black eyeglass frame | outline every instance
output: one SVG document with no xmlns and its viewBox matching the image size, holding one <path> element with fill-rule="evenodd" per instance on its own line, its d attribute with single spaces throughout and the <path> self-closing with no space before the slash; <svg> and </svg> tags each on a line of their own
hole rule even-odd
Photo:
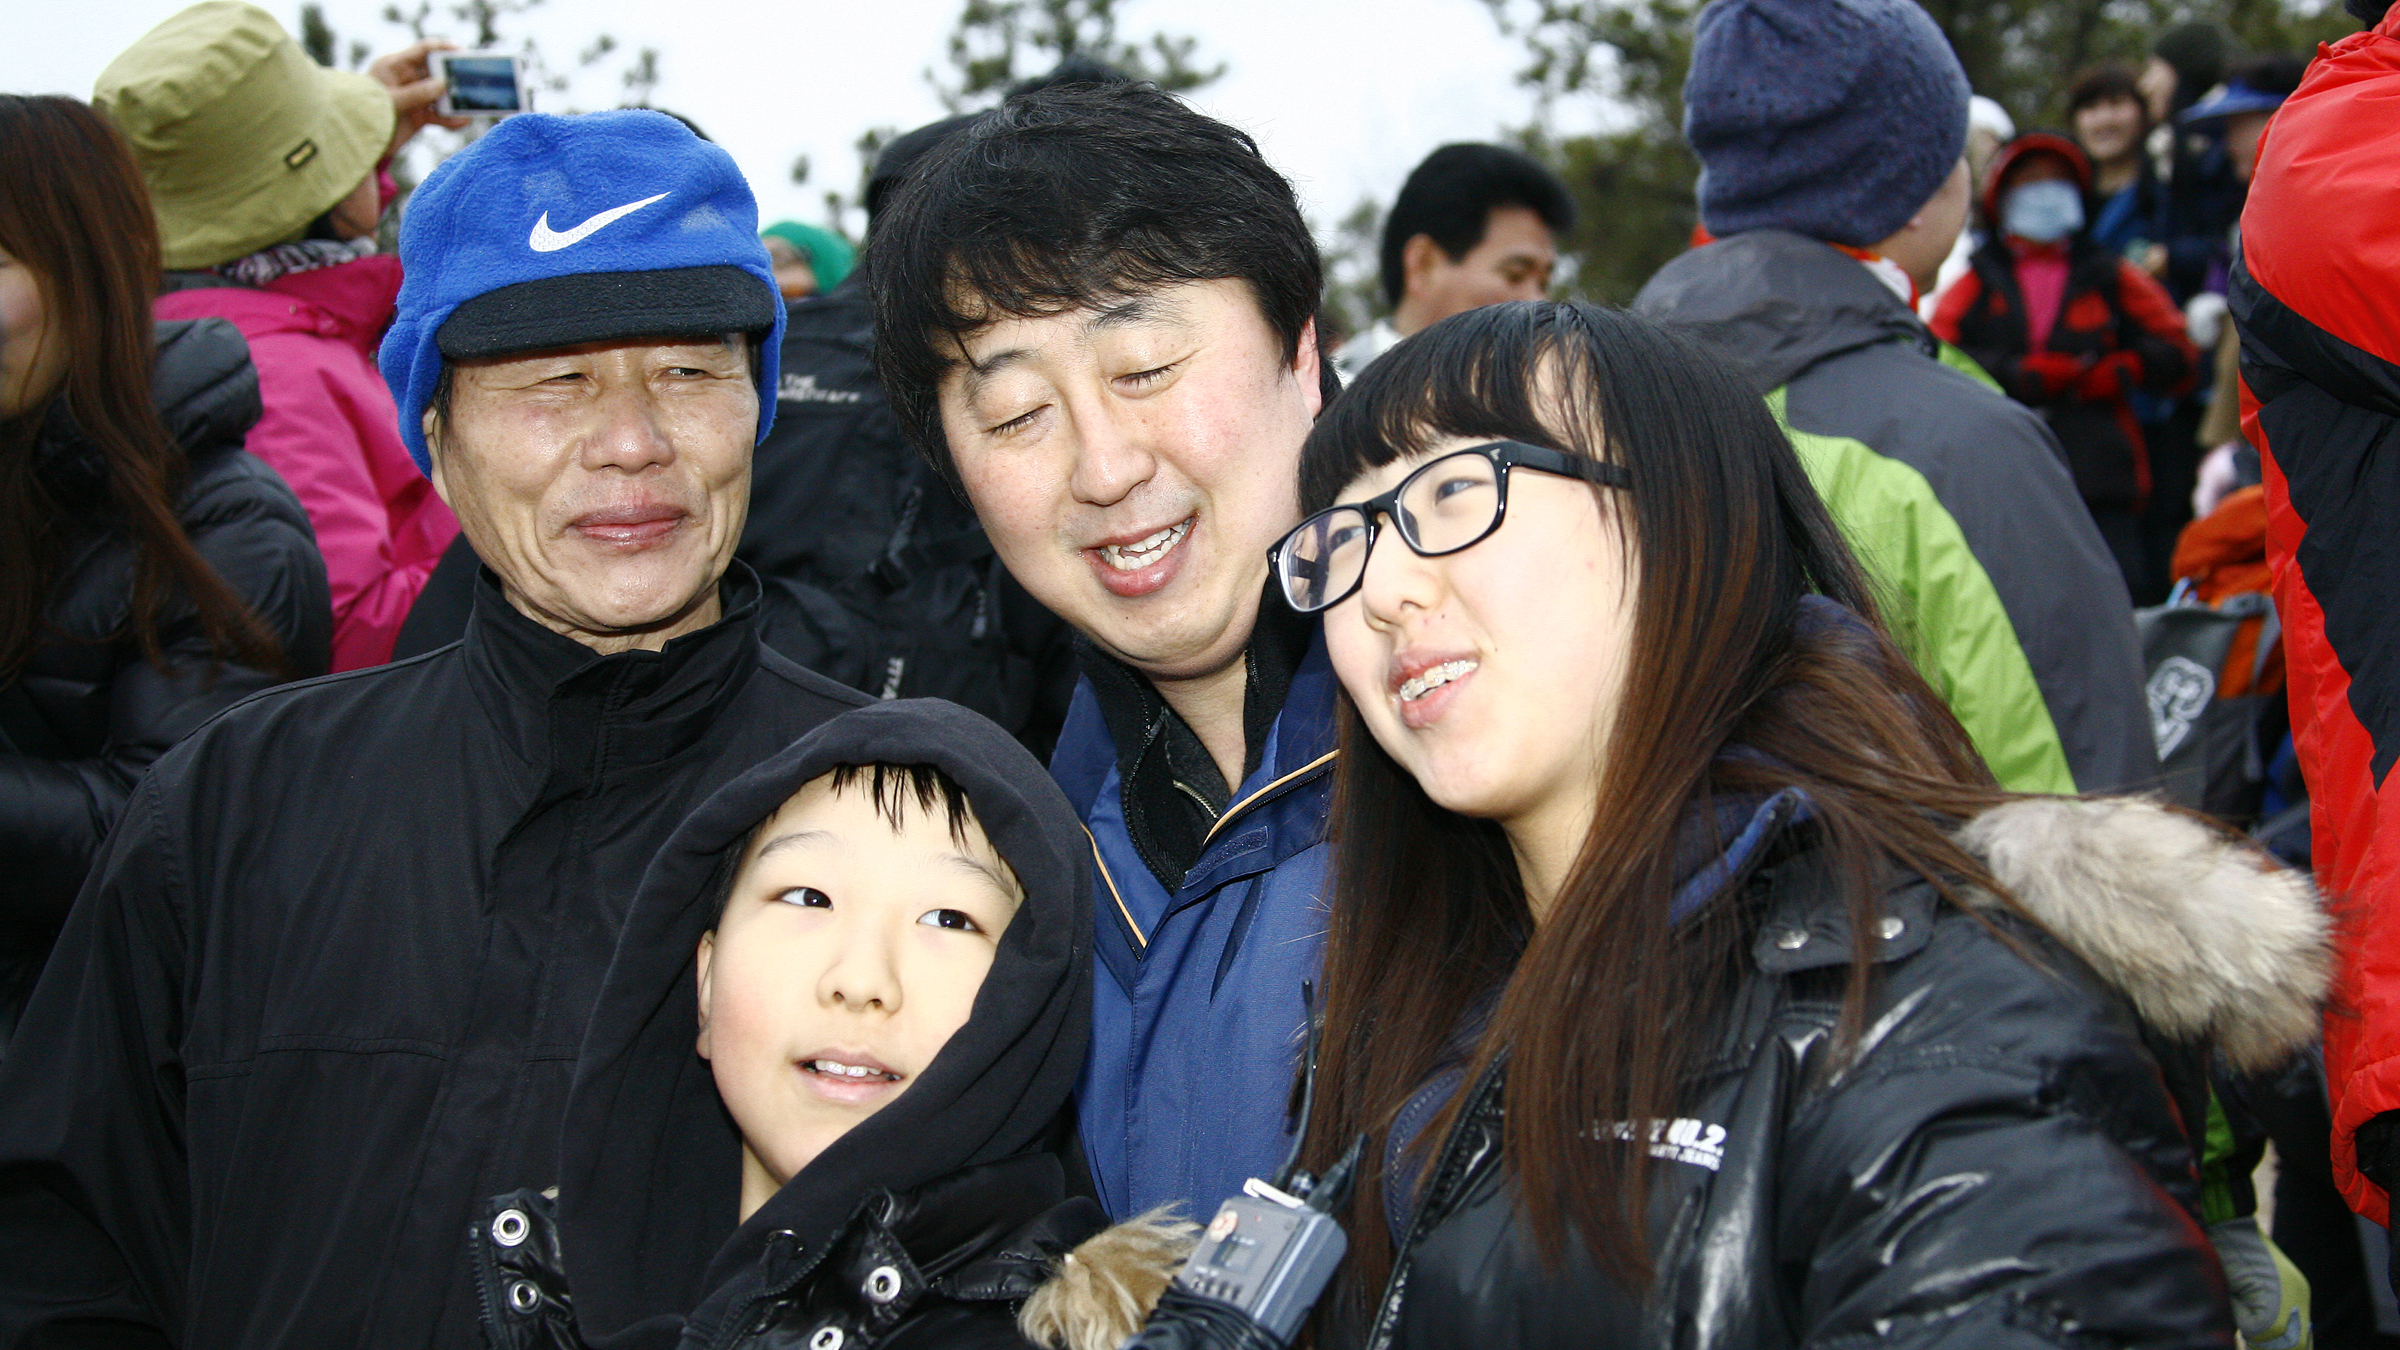
<svg viewBox="0 0 2400 1350">
<path fill-rule="evenodd" d="M 1631 491 L 1631 475 L 1620 465 L 1519 441 L 1505 440 L 1467 447 L 1443 455 L 1415 469 L 1389 491 L 1362 502 L 1335 504 L 1307 517 L 1267 550 L 1270 569 L 1285 604 L 1299 613 L 1322 613 L 1345 601 L 1363 585 L 1367 561 L 1380 534 L 1382 520 L 1390 518 L 1404 545 L 1419 557 L 1444 557 L 1472 548 L 1498 531 L 1506 517 L 1510 470 L 1519 467 Z M 1401 523 L 1400 500 L 1418 478 L 1449 460 L 1464 455 L 1481 455 L 1495 466 L 1496 501 L 1491 523 L 1474 537 L 1456 546 L 1435 550 L 1421 548 Z M 1317 521 L 1341 511 L 1357 511 L 1366 518 L 1368 532 L 1358 577 L 1342 592 L 1314 608 L 1304 609 L 1293 603 L 1282 560 L 1295 539 Z"/>
</svg>

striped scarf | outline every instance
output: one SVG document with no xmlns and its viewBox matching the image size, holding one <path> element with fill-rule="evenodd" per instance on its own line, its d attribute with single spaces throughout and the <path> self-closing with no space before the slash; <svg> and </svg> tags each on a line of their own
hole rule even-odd
<svg viewBox="0 0 2400 1350">
<path fill-rule="evenodd" d="M 378 250 L 372 237 L 351 241 L 305 239 L 275 245 L 210 269 L 244 286 L 262 288 L 281 276 L 339 265 L 372 255 Z"/>
</svg>

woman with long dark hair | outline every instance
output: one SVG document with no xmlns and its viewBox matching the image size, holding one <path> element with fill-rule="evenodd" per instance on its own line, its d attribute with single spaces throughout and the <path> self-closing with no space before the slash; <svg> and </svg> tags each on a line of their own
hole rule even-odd
<svg viewBox="0 0 2400 1350">
<path fill-rule="evenodd" d="M 154 324 L 149 305 L 160 275 L 157 235 L 144 185 L 119 134 L 95 111 L 71 98 L 0 96 L 0 876 L 0 1055 L 58 927 L 137 776 L 180 737 L 243 696 L 289 677 L 325 671 L 331 621 L 324 568 L 300 505 L 280 479 L 241 448 L 259 409 L 256 377 L 238 333 L 221 320 Z"/>
<path fill-rule="evenodd" d="M 1639 319 L 1583 306 L 1527 302 L 1456 315 L 1392 351 L 1320 419 L 1302 457 L 1303 522 L 1273 554 L 1286 602 L 1319 613 L 1345 696 L 1322 1023 L 1306 1158 L 1319 1174 L 1360 1134 L 1370 1146 L 1346 1223 L 1352 1243 L 1325 1339 L 1378 1346 L 2231 1345 L 2226 1289 L 2201 1231 L 2202 1191 L 2184 1126 L 2207 1111 L 2200 1049 L 2256 1066 L 2309 1041 L 2324 983 L 2324 923 L 2306 886 L 2190 820 L 2144 803 L 2004 796 L 1945 707 L 1876 624 L 1876 601 L 1784 436 L 1756 396 L 1705 356 Z"/>
</svg>

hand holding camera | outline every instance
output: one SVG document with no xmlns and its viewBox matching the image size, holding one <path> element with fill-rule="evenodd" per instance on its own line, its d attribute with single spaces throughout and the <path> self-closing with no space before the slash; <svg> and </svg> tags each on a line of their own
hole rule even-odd
<svg viewBox="0 0 2400 1350">
<path fill-rule="evenodd" d="M 372 61 L 365 72 L 390 90 L 396 115 L 392 138 L 385 152 L 386 159 L 397 152 L 427 124 L 455 129 L 467 125 L 466 120 L 437 107 L 446 90 L 434 64 L 450 44 L 436 39 L 426 39 Z"/>
</svg>

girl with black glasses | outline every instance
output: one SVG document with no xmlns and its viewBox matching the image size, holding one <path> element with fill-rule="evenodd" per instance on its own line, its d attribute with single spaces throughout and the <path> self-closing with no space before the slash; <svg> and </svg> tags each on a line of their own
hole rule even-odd
<svg viewBox="0 0 2400 1350">
<path fill-rule="evenodd" d="M 1589 307 L 1523 302 L 1458 315 L 1392 350 L 1316 424 L 1300 468 L 1305 521 L 1271 553 L 1281 596 L 1322 619 L 1345 697 L 1322 1034 L 1306 1155 L 1320 1174 L 1362 1132 L 1369 1160 L 1345 1219 L 1352 1248 L 1319 1339 L 1372 1346 L 2231 1345 L 2234 1328 L 2188 1126 L 2206 1118 L 2205 1051 L 2255 1068 L 2311 1040 L 2324 983 L 2324 922 L 2306 884 L 2196 822 L 2142 802 L 2005 797 L 1946 708 L 1881 629 L 1860 568 L 1761 400 L 1704 356 L 1642 321 Z M 2227 1248 L 2258 1252 L 2254 1220 L 2217 1229 Z M 2306 1336 L 2289 1308 L 2256 1330 Z"/>
</svg>

